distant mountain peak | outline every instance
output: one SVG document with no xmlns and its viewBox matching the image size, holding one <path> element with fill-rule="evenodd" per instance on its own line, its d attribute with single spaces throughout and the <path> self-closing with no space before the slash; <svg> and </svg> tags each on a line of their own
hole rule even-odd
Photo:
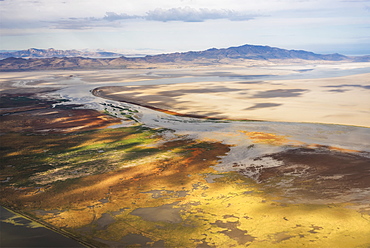
<svg viewBox="0 0 370 248">
<path fill-rule="evenodd" d="M 2 59 L 11 57 L 24 58 L 37 58 L 68 57 L 119 57 L 123 55 L 121 54 L 102 51 L 91 52 L 87 51 L 79 51 L 74 49 L 72 50 L 59 50 L 52 48 L 45 49 L 33 48 L 28 48 L 30 49 L 12 52 L 8 52 L 0 53 L 0 59 Z"/>
</svg>

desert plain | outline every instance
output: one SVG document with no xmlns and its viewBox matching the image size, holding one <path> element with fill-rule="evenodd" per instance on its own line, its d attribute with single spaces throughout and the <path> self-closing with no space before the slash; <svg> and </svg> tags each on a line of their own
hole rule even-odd
<svg viewBox="0 0 370 248">
<path fill-rule="evenodd" d="M 280 65 L 236 66 L 109 70 L 72 70 L 9 72 L 2 73 L 0 121 L 1 155 L 0 201 L 1 205 L 84 244 L 93 247 L 363 247 L 370 246 L 370 97 L 370 63 L 317 63 Z M 14 219 L 7 218 L 2 223 L 14 223 Z"/>
</svg>

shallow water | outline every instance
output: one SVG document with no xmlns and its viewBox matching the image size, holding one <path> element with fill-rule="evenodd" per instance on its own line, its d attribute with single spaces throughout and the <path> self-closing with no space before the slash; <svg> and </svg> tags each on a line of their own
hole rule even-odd
<svg viewBox="0 0 370 248">
<path fill-rule="evenodd" d="M 21 216 L 9 211 L 6 209 L 0 206 L 0 228 L 1 226 L 0 245 L 2 247 L 71 247 L 86 247 L 76 241 L 54 232 L 44 227 L 39 224 L 24 218 Z"/>
</svg>

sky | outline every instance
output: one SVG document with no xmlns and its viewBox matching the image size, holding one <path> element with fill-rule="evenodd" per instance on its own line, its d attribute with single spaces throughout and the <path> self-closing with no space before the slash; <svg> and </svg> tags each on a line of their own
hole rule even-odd
<svg viewBox="0 0 370 248">
<path fill-rule="evenodd" d="M 215 0 L 51 0 L 0 0 L 0 50 L 21 50 L 30 48 L 81 49 L 100 49 L 130 53 L 144 53 L 148 54 L 205 50 L 211 48 L 224 48 L 246 44 L 257 45 L 265 45 L 288 49 L 306 50 L 321 53 L 339 53 L 347 55 L 357 55 L 370 54 L 370 0 L 231 0 L 225 1 Z"/>
</svg>

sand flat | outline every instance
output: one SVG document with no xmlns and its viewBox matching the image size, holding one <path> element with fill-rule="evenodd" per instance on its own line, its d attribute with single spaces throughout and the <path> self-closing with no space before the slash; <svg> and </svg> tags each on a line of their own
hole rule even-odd
<svg viewBox="0 0 370 248">
<path fill-rule="evenodd" d="M 244 81 L 200 82 L 147 86 L 122 86 L 102 87 L 98 88 L 98 95 L 102 97 L 120 101 L 125 101 L 153 107 L 187 115 L 196 115 L 217 118 L 257 120 L 291 122 L 302 122 L 336 124 L 370 127 L 370 85 L 369 81 L 370 73 L 330 78 L 282 80 L 254 81 Z"/>
</svg>

